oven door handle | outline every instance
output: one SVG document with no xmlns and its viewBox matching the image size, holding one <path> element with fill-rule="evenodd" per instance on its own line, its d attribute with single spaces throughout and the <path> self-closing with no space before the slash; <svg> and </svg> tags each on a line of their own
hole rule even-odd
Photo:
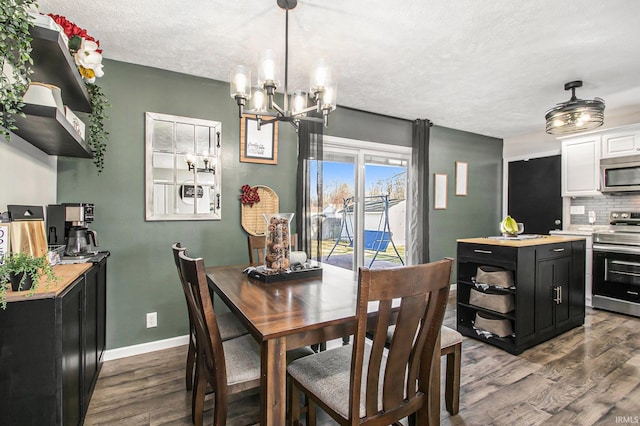
<svg viewBox="0 0 640 426">
<path fill-rule="evenodd" d="M 593 252 L 612 253 L 631 254 L 635 254 L 640 255 L 640 247 L 636 246 L 617 245 L 611 244 L 601 244 L 593 243 Z"/>
<path fill-rule="evenodd" d="M 613 274 L 624 275 L 629 276 L 640 277 L 640 274 L 636 273 L 621 271 L 610 270 L 609 273 Z"/>
<path fill-rule="evenodd" d="M 638 267 L 640 267 L 640 263 L 636 262 L 625 261 L 617 260 L 612 260 L 611 262 L 612 264 L 629 266 Z"/>
</svg>

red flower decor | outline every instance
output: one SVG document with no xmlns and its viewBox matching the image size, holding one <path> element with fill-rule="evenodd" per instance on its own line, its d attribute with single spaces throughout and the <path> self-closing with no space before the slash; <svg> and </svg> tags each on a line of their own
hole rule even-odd
<svg viewBox="0 0 640 426">
<path fill-rule="evenodd" d="M 257 204 L 260 200 L 257 187 L 253 188 L 246 184 L 241 187 L 242 193 L 240 197 L 242 204 L 248 204 L 251 208 L 256 202 Z"/>
<path fill-rule="evenodd" d="M 100 42 L 88 34 L 86 30 L 78 26 L 64 17 L 64 16 L 53 14 L 48 14 L 56 23 L 62 27 L 65 34 L 70 40 L 70 48 L 76 50 L 80 47 L 75 47 L 75 43 L 80 43 L 80 39 L 84 39 L 95 42 L 99 47 Z M 102 53 L 102 49 L 97 49 L 97 53 Z M 79 39 L 73 40 L 74 37 L 78 37 Z M 71 43 L 74 43 L 74 47 L 71 47 Z"/>
</svg>

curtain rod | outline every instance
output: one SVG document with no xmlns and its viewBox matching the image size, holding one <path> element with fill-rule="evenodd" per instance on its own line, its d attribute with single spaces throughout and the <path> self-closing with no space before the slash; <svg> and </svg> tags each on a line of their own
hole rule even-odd
<svg viewBox="0 0 640 426">
<path fill-rule="evenodd" d="M 416 120 L 412 120 L 388 115 L 374 112 L 367 111 L 355 108 L 339 105 L 339 108 L 343 109 L 347 109 L 352 111 L 370 114 L 382 117 L 399 120 L 408 122 L 412 123 Z M 433 126 L 433 122 L 429 119 L 430 127 Z"/>
</svg>

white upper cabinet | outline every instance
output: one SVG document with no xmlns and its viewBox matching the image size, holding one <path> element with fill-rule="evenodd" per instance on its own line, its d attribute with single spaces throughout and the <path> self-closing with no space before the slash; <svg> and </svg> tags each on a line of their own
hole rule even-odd
<svg viewBox="0 0 640 426">
<path fill-rule="evenodd" d="M 587 196 L 602 195 L 599 191 L 599 164 L 601 148 L 600 145 L 601 137 L 598 133 L 597 135 L 591 135 L 565 138 L 561 138 L 562 142 L 562 165 L 561 169 L 562 179 L 562 196 Z"/>
<path fill-rule="evenodd" d="M 603 133 L 601 142 L 602 154 L 602 158 L 606 158 L 623 156 L 640 154 L 640 126 L 633 126 L 627 128 L 615 130 L 615 131 Z"/>
</svg>

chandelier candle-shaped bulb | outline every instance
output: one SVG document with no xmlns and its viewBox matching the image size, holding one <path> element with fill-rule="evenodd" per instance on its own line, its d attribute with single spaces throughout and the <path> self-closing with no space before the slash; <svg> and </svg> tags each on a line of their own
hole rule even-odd
<svg viewBox="0 0 640 426">
<path fill-rule="evenodd" d="M 276 77 L 276 57 L 274 51 L 270 49 L 268 49 L 261 52 L 259 56 L 259 64 L 258 84 L 266 88 L 271 86 L 275 89 L 279 85 Z"/>
<path fill-rule="evenodd" d="M 253 110 L 258 111 L 266 112 L 266 104 L 265 93 L 261 86 L 254 86 L 252 98 L 251 103 Z"/>
<path fill-rule="evenodd" d="M 307 96 L 305 92 L 301 91 L 298 90 L 293 93 L 292 97 L 293 113 L 296 113 L 303 110 L 307 107 Z"/>
<path fill-rule="evenodd" d="M 311 73 L 310 82 L 310 92 L 316 95 L 322 92 L 326 88 L 327 84 L 331 79 L 331 69 L 326 63 L 324 59 L 319 59 Z"/>
<path fill-rule="evenodd" d="M 329 81 L 326 86 L 322 95 L 321 102 L 321 109 L 323 113 L 324 125 L 328 127 L 328 119 L 330 112 L 336 109 L 337 83 Z"/>
<path fill-rule="evenodd" d="M 243 110 L 246 100 L 251 98 L 251 70 L 242 65 L 239 65 L 230 71 L 230 96 L 235 99 L 239 107 L 239 116 L 242 117 Z"/>
</svg>

